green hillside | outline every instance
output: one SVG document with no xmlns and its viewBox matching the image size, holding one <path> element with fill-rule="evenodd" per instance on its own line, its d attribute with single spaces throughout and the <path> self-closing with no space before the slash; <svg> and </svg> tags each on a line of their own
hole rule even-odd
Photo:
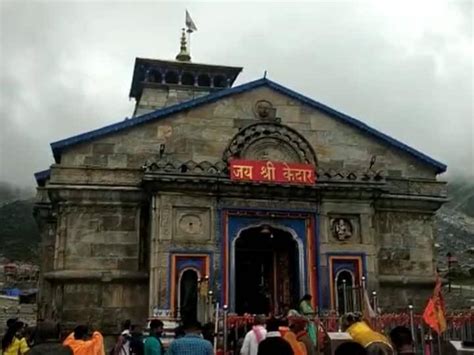
<svg viewBox="0 0 474 355">
<path fill-rule="evenodd" d="M 39 232 L 33 216 L 33 207 L 34 201 L 30 199 L 28 200 L 20 200 L 4 204 L 0 206 L 0 255 L 14 260 L 31 261 L 36 261 L 38 256 L 38 246 L 40 239 Z"/>
</svg>

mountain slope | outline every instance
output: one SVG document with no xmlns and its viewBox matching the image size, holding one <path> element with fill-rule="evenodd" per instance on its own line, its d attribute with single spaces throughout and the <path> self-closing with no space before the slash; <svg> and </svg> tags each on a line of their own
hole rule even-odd
<svg viewBox="0 0 474 355">
<path fill-rule="evenodd" d="M 32 261 L 36 261 L 38 256 L 38 246 L 40 239 L 39 231 L 33 216 L 33 210 L 34 200 L 30 199 L 28 200 L 20 200 L 4 204 L 0 206 L 0 255 L 13 260 Z"/>
<path fill-rule="evenodd" d="M 446 205 L 452 210 L 463 213 L 469 216 L 474 218 L 474 182 L 466 180 L 456 180 L 448 184 L 449 192 L 449 197 L 451 201 Z"/>
</svg>

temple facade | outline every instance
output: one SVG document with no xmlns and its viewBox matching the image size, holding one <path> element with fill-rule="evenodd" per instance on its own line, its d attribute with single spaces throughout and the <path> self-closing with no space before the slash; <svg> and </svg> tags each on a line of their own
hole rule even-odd
<svg viewBox="0 0 474 355">
<path fill-rule="evenodd" d="M 105 332 L 115 332 L 121 320 L 129 318 L 138 323 L 155 314 L 165 314 L 177 317 L 205 317 L 205 304 L 211 298 L 235 313 L 276 313 L 285 305 L 293 305 L 305 294 L 311 294 L 314 307 L 320 311 L 347 310 L 359 302 L 355 291 L 364 281 L 368 290 L 376 290 L 380 308 L 387 310 L 406 307 L 409 302 L 420 308 L 433 287 L 435 271 L 433 215 L 446 199 L 446 185 L 436 177 L 447 169 L 445 165 L 351 117 L 266 78 L 234 86 L 241 67 L 197 64 L 182 56 L 175 61 L 136 58 L 130 95 L 137 103 L 132 118 L 52 143 L 54 162 L 48 170 L 36 174 L 38 188 L 36 216 L 42 235 L 39 318 L 59 320 L 66 327 L 82 322 L 98 326 Z"/>
</svg>

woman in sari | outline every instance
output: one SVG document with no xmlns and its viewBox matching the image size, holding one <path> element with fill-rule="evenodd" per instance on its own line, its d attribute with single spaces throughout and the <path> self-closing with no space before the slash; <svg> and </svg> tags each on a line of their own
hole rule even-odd
<svg viewBox="0 0 474 355">
<path fill-rule="evenodd" d="M 314 323 L 315 312 L 311 304 L 312 296 L 308 294 L 306 294 L 302 299 L 300 302 L 299 307 L 300 313 L 307 318 L 308 322 L 307 328 L 307 332 L 312 341 L 315 346 L 317 342 L 316 331 L 316 329 Z"/>
</svg>

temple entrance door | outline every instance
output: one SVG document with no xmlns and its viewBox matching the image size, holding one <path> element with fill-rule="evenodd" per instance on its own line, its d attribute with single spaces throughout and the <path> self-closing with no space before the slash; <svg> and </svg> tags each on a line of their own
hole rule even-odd
<svg viewBox="0 0 474 355">
<path fill-rule="evenodd" d="M 238 314 L 248 313 L 253 314 L 259 314 L 278 313 L 286 305 L 294 306 L 299 298 L 299 259 L 298 246 L 291 233 L 265 225 L 261 227 L 251 228 L 242 232 L 235 243 L 235 274 L 236 278 L 235 297 L 235 309 Z"/>
<path fill-rule="evenodd" d="M 198 275 L 196 271 L 192 269 L 188 269 L 183 272 L 179 281 L 179 303 L 181 319 L 184 322 L 193 321 L 197 321 L 198 291 Z"/>
<path fill-rule="evenodd" d="M 352 273 L 348 270 L 342 270 L 336 275 L 336 280 L 337 298 L 336 303 L 339 314 L 344 314 L 348 312 L 355 311 L 355 306 L 354 277 Z"/>
</svg>

